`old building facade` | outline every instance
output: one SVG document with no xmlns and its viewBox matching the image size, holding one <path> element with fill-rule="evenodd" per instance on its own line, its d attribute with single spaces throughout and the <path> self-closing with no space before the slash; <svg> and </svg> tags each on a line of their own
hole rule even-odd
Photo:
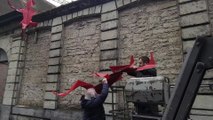
<svg viewBox="0 0 213 120">
<path fill-rule="evenodd" d="M 1 104 L 0 115 L 0 120 L 7 120 L 11 119 L 16 120 L 81 120 L 82 112 L 79 105 L 80 94 L 84 91 L 80 87 L 65 98 L 59 98 L 53 95 L 51 91 L 56 90 L 62 92 L 68 89 L 72 83 L 79 79 L 90 83 L 97 84 L 99 79 L 93 77 L 92 73 L 100 71 L 106 72 L 109 71 L 109 66 L 127 64 L 131 55 L 133 55 L 137 58 L 142 55 L 149 55 L 149 51 L 153 50 L 158 66 L 157 65 L 158 74 L 169 78 L 174 82 L 178 74 L 183 61 L 184 56 L 193 45 L 195 38 L 202 35 L 207 36 L 211 36 L 213 32 L 212 29 L 213 4 L 212 0 L 100 0 L 92 0 L 82 1 L 80 0 L 37 15 L 32 19 L 39 22 L 38 27 L 29 29 L 28 28 L 26 40 L 22 39 L 19 23 L 20 16 L 13 12 L 1 16 L 0 45 L 0 91 L 0 100 Z M 109 105 L 105 105 L 107 112 L 111 109 Z M 123 81 L 128 80 L 124 76 Z M 208 102 L 213 99 L 210 96 Z M 207 107 L 213 107 L 212 105 Z"/>
</svg>

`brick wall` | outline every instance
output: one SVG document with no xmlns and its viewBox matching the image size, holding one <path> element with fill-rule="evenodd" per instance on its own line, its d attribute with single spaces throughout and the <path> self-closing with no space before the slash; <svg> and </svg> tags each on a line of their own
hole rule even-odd
<svg viewBox="0 0 213 120">
<path fill-rule="evenodd" d="M 37 42 L 34 38 L 34 34 L 31 34 L 28 39 L 27 41 L 27 45 L 26 56 L 24 72 L 23 77 L 21 84 L 21 88 L 20 95 L 19 104 L 29 106 L 42 106 L 43 104 L 43 99 L 45 84 L 43 84 L 46 80 L 47 76 L 48 60 L 49 53 L 50 37 L 50 31 L 46 30 L 42 30 L 38 32 L 38 35 Z"/>
<path fill-rule="evenodd" d="M 90 19 L 86 19 L 74 22 L 65 26 L 64 33 L 65 34 L 63 50 L 62 57 L 61 73 L 60 86 L 60 91 L 62 92 L 69 88 L 72 83 L 79 79 L 85 81 L 89 83 L 97 84 L 98 79 L 93 78 L 92 73 L 97 71 L 99 67 L 99 58 L 100 52 L 99 48 L 100 32 L 100 19 L 96 18 L 88 18 Z M 81 95 L 79 95 L 81 92 L 81 88 L 77 89 L 79 90 L 76 90 L 66 97 L 59 100 L 60 108 L 64 108 L 65 109 L 71 107 L 75 107 L 79 105 L 79 100 Z"/>
<path fill-rule="evenodd" d="M 168 77 L 173 81 L 174 81 L 179 71 L 182 61 L 182 45 L 180 33 L 179 20 L 179 15 L 177 3 L 176 1 L 153 1 L 151 2 L 143 3 L 132 8 L 120 11 L 119 15 L 120 23 L 120 51 L 120 64 L 128 63 L 130 55 L 134 55 L 136 59 L 142 55 L 149 55 L 149 51 L 154 50 L 154 56 L 156 60 L 158 65 L 157 69 L 158 71 L 158 75 L 162 75 Z"/>
</svg>

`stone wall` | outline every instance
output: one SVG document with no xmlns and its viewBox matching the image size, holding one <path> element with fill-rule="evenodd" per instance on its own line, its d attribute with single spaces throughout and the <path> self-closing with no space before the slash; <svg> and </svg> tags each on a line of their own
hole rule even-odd
<svg viewBox="0 0 213 120">
<path fill-rule="evenodd" d="M 182 44 L 180 35 L 179 16 L 178 6 L 176 1 L 150 1 L 150 2 L 138 4 L 138 5 L 131 8 L 119 11 L 119 15 L 120 25 L 119 29 L 120 33 L 120 47 L 119 51 L 120 64 L 128 63 L 130 55 L 134 55 L 136 60 L 143 55 L 148 55 L 149 57 L 149 53 L 152 49 L 154 52 L 154 56 L 157 63 L 157 69 L 158 75 L 169 77 L 173 81 L 174 81 L 179 72 L 180 67 L 182 63 Z"/>
<path fill-rule="evenodd" d="M 21 87 L 19 103 L 17 104 L 22 105 L 29 106 L 42 107 L 43 103 L 44 89 L 45 87 L 43 83 L 46 81 L 47 77 L 47 66 L 49 53 L 50 37 L 50 31 L 48 30 L 40 30 L 38 33 L 37 40 L 34 38 L 36 37 L 35 34 L 31 34 L 28 36 L 27 43 L 26 56 L 24 64 L 24 69 L 23 78 L 21 82 Z"/>
<path fill-rule="evenodd" d="M 5 85 L 7 76 L 8 69 L 8 65 L 6 64 L 4 64 L 0 63 L 0 105 L 2 103 L 4 92 Z"/>
<path fill-rule="evenodd" d="M 63 92 L 69 88 L 75 81 L 80 79 L 89 83 L 96 84 L 98 83 L 98 80 L 93 78 L 92 74 L 93 72 L 97 72 L 99 67 L 99 61 L 100 51 L 99 47 L 100 33 L 100 19 L 98 18 L 89 18 L 83 20 L 72 22 L 71 24 L 67 24 L 64 29 L 64 42 L 61 65 L 61 72 L 60 87 L 60 91 Z M 81 95 L 81 90 L 83 90 L 84 89 L 80 89 L 76 90 L 66 97 L 59 100 L 60 104 L 60 108 L 64 108 L 65 109 L 71 107 L 75 107 L 80 105 L 79 102 Z"/>
</svg>

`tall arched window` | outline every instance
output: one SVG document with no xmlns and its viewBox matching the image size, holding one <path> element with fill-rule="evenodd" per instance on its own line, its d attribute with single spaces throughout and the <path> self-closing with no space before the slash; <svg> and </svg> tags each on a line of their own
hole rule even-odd
<svg viewBox="0 0 213 120">
<path fill-rule="evenodd" d="M 6 52 L 2 49 L 0 47 L 0 105 L 2 103 L 4 92 L 5 85 L 7 76 L 8 68 L 8 58 Z"/>
</svg>

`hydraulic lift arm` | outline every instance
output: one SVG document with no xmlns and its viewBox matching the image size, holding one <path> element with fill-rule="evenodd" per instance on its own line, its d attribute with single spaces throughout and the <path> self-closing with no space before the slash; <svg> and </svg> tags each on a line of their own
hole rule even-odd
<svg viewBox="0 0 213 120">
<path fill-rule="evenodd" d="M 174 92 L 171 97 L 169 101 L 165 111 L 163 115 L 162 120 L 186 120 L 188 116 L 193 104 L 200 85 L 205 74 L 206 70 L 211 69 L 213 68 L 213 38 L 207 37 L 199 37 L 195 42 L 193 47 L 190 52 L 187 56 L 184 62 L 181 72 L 178 77 Z"/>
</svg>

